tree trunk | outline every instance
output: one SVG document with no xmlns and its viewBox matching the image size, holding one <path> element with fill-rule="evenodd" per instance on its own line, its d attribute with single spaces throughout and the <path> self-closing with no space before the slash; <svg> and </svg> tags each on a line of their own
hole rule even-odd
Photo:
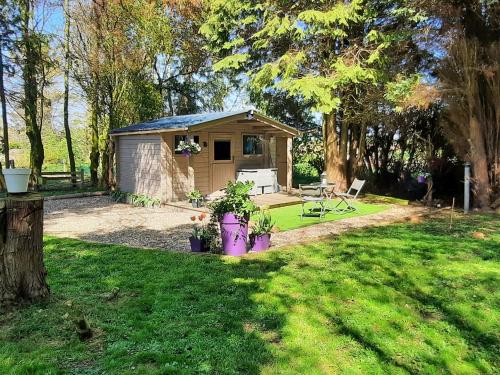
<svg viewBox="0 0 500 375">
<path fill-rule="evenodd" d="M 2 51 L 2 42 L 0 38 L 0 99 L 2 112 L 3 130 L 3 151 L 5 159 L 5 166 L 8 167 L 9 159 L 10 159 L 9 152 L 9 142 L 8 121 L 7 116 L 6 97 L 4 83 L 4 65 Z"/>
<path fill-rule="evenodd" d="M 101 175 L 100 186 L 104 188 L 109 188 L 109 140 L 104 141 L 104 147 L 101 151 Z"/>
<path fill-rule="evenodd" d="M 26 194 L 18 196 L 10 196 L 0 202 L 2 207 L 0 245 L 0 305 L 8 305 L 27 300 L 31 301 L 48 296 L 50 291 L 46 281 L 46 272 L 43 260 L 43 197 L 38 194 Z"/>
<path fill-rule="evenodd" d="M 70 56 L 70 29 L 69 6 L 69 0 L 64 0 L 65 18 L 65 55 L 64 78 L 64 126 L 70 169 L 72 176 L 71 183 L 76 184 L 76 170 L 75 159 L 72 144 L 71 132 L 69 125 L 69 73 L 71 65 Z"/>
<path fill-rule="evenodd" d="M 337 183 L 338 189 L 345 190 L 347 186 L 350 182 L 349 180 L 348 165 L 348 149 L 349 131 L 349 127 L 347 122 L 343 119 L 342 119 L 340 139 L 340 145 L 339 143 L 340 153 L 340 161 L 341 165 L 339 167 L 342 173 L 342 181 L 338 181 Z"/>
<path fill-rule="evenodd" d="M 109 139 L 108 161 L 108 186 L 111 190 L 115 190 L 116 186 L 116 180 L 114 170 L 115 145 L 114 141 L 111 139 Z"/>
<path fill-rule="evenodd" d="M 37 109 L 38 87 L 36 76 L 36 67 L 39 62 L 39 58 L 35 44 L 35 38 L 31 35 L 30 24 L 32 16 L 32 11 L 30 5 L 30 0 L 22 0 L 21 5 L 22 29 L 22 40 L 24 59 L 22 66 L 22 72 L 24 84 L 24 111 L 27 136 L 30 142 L 30 163 L 35 184 L 37 185 L 41 171 L 44 158 L 44 152 L 40 130 L 37 123 Z"/>
<path fill-rule="evenodd" d="M 99 119 L 97 104 L 97 98 L 95 98 L 93 103 L 92 103 L 90 128 L 91 132 L 91 145 L 90 160 L 90 164 L 91 186 L 98 186 L 98 171 L 100 155 L 99 148 L 99 140 L 98 117 Z"/>
<path fill-rule="evenodd" d="M 335 123 L 335 113 L 333 112 L 329 114 L 324 114 L 323 123 L 323 133 L 325 148 L 325 165 L 328 181 L 333 182 L 337 184 L 337 189 L 345 190 L 345 177 L 342 164 L 340 158 L 337 133 Z"/>
<path fill-rule="evenodd" d="M 470 121 L 470 133 L 471 161 L 474 180 L 474 191 L 475 199 L 474 204 L 477 208 L 484 209 L 489 208 L 490 198 L 490 192 L 487 157 L 483 135 L 478 119 L 474 116 L 471 116 Z"/>
</svg>

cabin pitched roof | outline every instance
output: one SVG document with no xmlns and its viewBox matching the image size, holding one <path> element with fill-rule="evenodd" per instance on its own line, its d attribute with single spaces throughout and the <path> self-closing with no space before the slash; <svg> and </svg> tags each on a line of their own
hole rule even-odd
<svg viewBox="0 0 500 375">
<path fill-rule="evenodd" d="M 111 131 L 111 135 L 116 136 L 123 134 L 136 133 L 144 133 L 181 130 L 188 130 L 199 125 L 213 123 L 215 124 L 217 121 L 232 118 L 230 117 L 252 120 L 270 122 L 270 125 L 278 127 L 297 136 L 300 132 L 294 128 L 265 116 L 258 113 L 252 110 L 239 110 L 241 111 L 219 112 L 174 116 L 161 118 L 140 123 L 121 128 L 115 129 Z"/>
</svg>

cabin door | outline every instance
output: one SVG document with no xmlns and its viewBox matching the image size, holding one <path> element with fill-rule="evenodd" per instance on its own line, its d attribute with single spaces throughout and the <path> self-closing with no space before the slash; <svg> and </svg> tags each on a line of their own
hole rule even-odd
<svg viewBox="0 0 500 375">
<path fill-rule="evenodd" d="M 211 191 L 214 192 L 223 188 L 226 187 L 228 181 L 235 181 L 234 149 L 234 138 L 233 134 L 212 133 L 214 134 L 210 134 L 210 157 L 211 179 Z"/>
<path fill-rule="evenodd" d="M 287 146 L 287 137 L 276 137 L 276 167 L 278 170 L 277 176 L 278 178 L 278 184 L 285 190 L 287 186 L 287 159 L 288 155 Z"/>
</svg>

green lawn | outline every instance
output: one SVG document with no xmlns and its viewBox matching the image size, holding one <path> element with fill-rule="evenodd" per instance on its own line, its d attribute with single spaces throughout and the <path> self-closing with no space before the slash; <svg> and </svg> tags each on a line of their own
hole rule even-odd
<svg viewBox="0 0 500 375">
<path fill-rule="evenodd" d="M 354 202 L 354 205 L 358 210 L 354 212 L 341 213 L 329 212 L 321 219 L 315 214 L 308 216 L 301 217 L 302 208 L 300 204 L 271 209 L 268 211 L 275 222 L 276 227 L 278 227 L 280 231 L 285 231 L 295 229 L 312 225 L 327 221 L 334 221 L 357 216 L 361 216 L 381 212 L 389 208 L 387 205 L 364 203 L 358 200 Z M 305 205 L 306 209 L 315 207 L 310 202 Z M 330 206 L 335 206 L 338 200 L 330 201 Z M 251 218 L 254 220 L 258 218 L 258 213 Z M 340 207 L 345 207 L 344 205 Z"/>
<path fill-rule="evenodd" d="M 0 374 L 43 374 L 62 373 L 85 374 L 336 374 L 400 374 L 413 373 L 434 374 L 451 373 L 460 374 L 495 373 L 499 367 L 500 261 L 500 225 L 497 217 L 475 215 L 457 220 L 451 231 L 446 220 L 434 220 L 417 225 L 403 224 L 354 231 L 324 242 L 286 248 L 236 259 L 232 258 L 139 250 L 118 246 L 95 245 L 73 240 L 47 238 L 45 244 L 47 266 L 52 295 L 49 300 L 0 315 Z M 71 319 L 84 313 L 95 331 L 94 337 L 85 343 L 78 340 Z M 481 240 L 471 237 L 474 231 L 482 231 L 487 237 Z M 118 291 L 116 298 L 109 298 L 112 290 Z"/>
</svg>

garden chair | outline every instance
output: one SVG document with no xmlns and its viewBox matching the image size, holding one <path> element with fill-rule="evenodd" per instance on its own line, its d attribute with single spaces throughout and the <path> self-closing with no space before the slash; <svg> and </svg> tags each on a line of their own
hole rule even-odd
<svg viewBox="0 0 500 375">
<path fill-rule="evenodd" d="M 312 203 L 315 205 L 308 210 L 310 214 L 314 212 L 319 210 L 319 216 L 321 220 L 325 214 L 325 196 L 323 195 L 321 186 L 316 184 L 306 185 L 301 184 L 299 187 L 299 193 L 302 203 L 301 220 L 305 215 L 306 217 L 305 206 L 308 203 Z"/>
<path fill-rule="evenodd" d="M 353 200 L 356 200 L 359 194 L 365 183 L 365 180 L 358 180 L 356 177 L 349 189 L 345 192 L 334 192 L 335 197 L 340 198 L 340 201 L 334 208 L 335 211 L 339 212 L 356 211 L 357 209 L 352 203 Z M 344 208 L 340 208 L 343 203 L 347 206 Z"/>
<path fill-rule="evenodd" d="M 322 187 L 322 193 L 325 198 L 325 209 L 328 211 L 334 211 L 334 209 L 331 205 L 332 202 L 335 197 L 335 188 L 336 184 L 334 183 L 329 183 L 325 185 L 321 185 Z"/>
</svg>

